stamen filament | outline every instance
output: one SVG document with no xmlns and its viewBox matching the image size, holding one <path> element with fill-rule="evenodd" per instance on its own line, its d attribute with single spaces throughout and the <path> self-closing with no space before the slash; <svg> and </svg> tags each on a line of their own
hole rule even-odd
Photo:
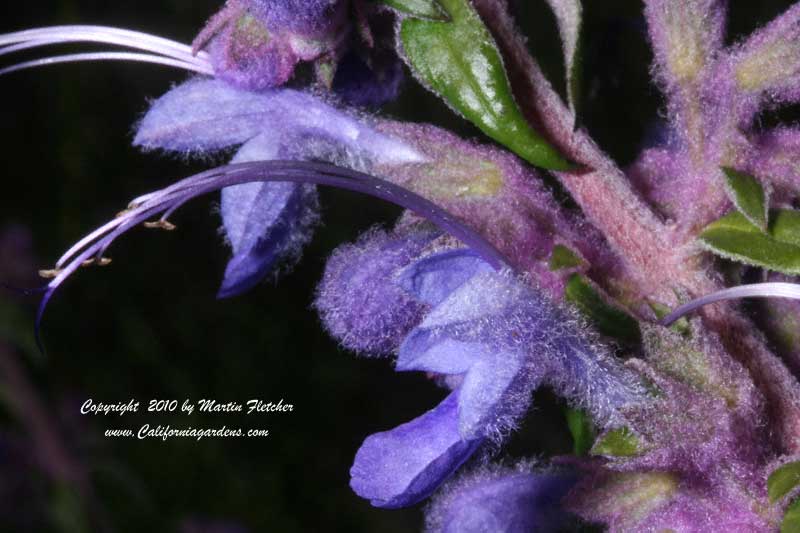
<svg viewBox="0 0 800 533">
<path fill-rule="evenodd" d="M 200 66 L 196 64 L 157 55 L 125 52 L 97 52 L 95 53 L 81 53 L 56 56 L 20 63 L 0 70 L 0 76 L 13 72 L 53 64 L 86 61 L 131 61 L 158 64 L 175 67 L 210 76 L 214 75 L 213 68 Z"/>
<path fill-rule="evenodd" d="M 779 298 L 800 299 L 800 284 L 780 282 L 773 282 L 769 283 L 763 283 L 744 285 L 726 289 L 704 296 L 682 305 L 677 308 L 661 320 L 660 324 L 668 327 L 685 315 L 701 307 L 709 304 L 727 300 L 752 297 L 761 298 L 770 298 L 775 297 Z"/>
<path fill-rule="evenodd" d="M 29 42 L 36 42 L 46 44 L 53 44 L 71 42 L 91 42 L 124 46 L 152 52 L 178 59 L 182 58 L 188 61 L 194 60 L 208 64 L 208 55 L 202 52 L 195 54 L 190 46 L 154 35 L 121 28 L 87 25 L 74 25 L 70 26 L 57 26 L 31 29 L 0 35 L 0 46 L 13 45 Z"/>
</svg>

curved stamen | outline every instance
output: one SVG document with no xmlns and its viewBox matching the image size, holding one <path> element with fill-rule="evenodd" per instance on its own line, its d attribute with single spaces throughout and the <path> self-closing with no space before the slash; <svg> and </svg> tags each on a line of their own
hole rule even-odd
<svg viewBox="0 0 800 533">
<path fill-rule="evenodd" d="M 119 218 L 105 224 L 82 239 L 63 256 L 55 276 L 48 284 L 37 314 L 37 338 L 44 309 L 57 288 L 86 261 L 100 257 L 117 238 L 132 228 L 161 214 L 165 218 L 188 201 L 202 195 L 231 186 L 254 182 L 281 182 L 308 183 L 331 186 L 363 193 L 389 201 L 410 210 L 432 222 L 476 251 L 481 257 L 498 270 L 508 266 L 508 262 L 500 252 L 480 235 L 434 203 L 410 191 L 392 183 L 363 173 L 326 164 L 294 161 L 263 161 L 227 165 L 201 173 L 180 181 L 161 191 L 154 193 L 141 205 L 125 213 Z"/>
<path fill-rule="evenodd" d="M 125 52 L 98 52 L 96 53 L 82 53 L 57 56 L 28 61 L 0 69 L 0 76 L 13 72 L 53 64 L 86 61 L 132 61 L 158 64 L 175 67 L 207 75 L 214 75 L 212 68 L 157 55 Z"/>
<path fill-rule="evenodd" d="M 89 42 L 125 46 L 159 54 L 178 59 L 183 59 L 189 62 L 195 61 L 208 64 L 208 54 L 201 52 L 195 54 L 188 45 L 150 34 L 120 28 L 101 26 L 81 25 L 57 26 L 31 29 L 0 35 L 0 46 L 10 45 L 5 53 L 36 46 L 74 42 Z"/>
<path fill-rule="evenodd" d="M 800 299 L 800 284 L 777 282 L 763 283 L 744 285 L 726 289 L 699 298 L 680 306 L 660 321 L 662 326 L 669 326 L 685 315 L 705 305 L 725 300 L 754 297 L 761 298 L 769 298 L 776 297 L 781 298 Z"/>
<path fill-rule="evenodd" d="M 129 203 L 129 208 L 114 219 L 101 226 L 78 241 L 56 261 L 56 268 L 60 268 L 71 258 L 82 249 L 121 224 L 130 217 L 134 216 L 139 212 L 163 202 L 171 195 L 204 180 L 217 177 L 225 172 L 216 168 L 205 171 L 184 179 L 158 191 L 139 196 Z"/>
</svg>

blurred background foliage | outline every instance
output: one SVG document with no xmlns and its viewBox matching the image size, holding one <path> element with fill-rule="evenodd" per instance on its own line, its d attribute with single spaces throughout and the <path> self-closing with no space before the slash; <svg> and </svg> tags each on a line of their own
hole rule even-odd
<svg viewBox="0 0 800 533">
<path fill-rule="evenodd" d="M 31 344 L 35 302 L 4 292 L 0 298 L 0 531 L 96 531 L 101 526 L 117 532 L 417 531 L 423 522 L 422 507 L 393 511 L 376 510 L 350 492 L 348 471 L 355 452 L 365 436 L 409 420 L 435 405 L 445 393 L 420 375 L 394 373 L 389 361 L 359 359 L 342 350 L 326 335 L 310 305 L 327 256 L 339 243 L 351 241 L 373 224 L 389 224 L 400 212 L 394 207 L 352 193 L 323 189 L 324 222 L 299 266 L 277 283 L 268 282 L 244 296 L 224 302 L 213 299 L 228 255 L 220 237 L 214 197 L 191 204 L 175 217 L 176 233 L 137 230 L 112 247 L 113 266 L 79 272 L 54 299 L 44 321 L 45 357 Z M 69 244 L 119 211 L 133 197 L 218 162 L 183 161 L 158 154 L 142 154 L 130 146 L 132 127 L 152 100 L 186 77 L 179 72 L 147 65 L 79 64 L 18 73 L 0 80 L 4 194 L 0 198 L 0 231 L 7 245 L 0 247 L 0 272 L 6 281 L 31 286 L 34 269 L 49 266 Z M 638 0 L 587 0 L 582 122 L 620 163 L 629 163 L 643 144 L 658 140 L 659 93 L 649 80 L 650 54 Z M 217 1 L 102 2 L 83 0 L 54 0 L 13 4 L 1 21 L 2 31 L 58 24 L 102 24 L 136 29 L 188 42 L 221 3 Z M 81 416 L 77 410 L 86 398 L 107 402 L 156 399 L 242 401 L 253 398 L 294 403 L 295 412 L 284 415 L 170 415 L 142 413 L 122 418 Z M 510 457 L 550 456 L 572 451 L 562 404 L 546 391 L 541 391 L 523 429 L 509 442 Z M 266 439 L 141 441 L 103 438 L 106 427 L 139 427 L 142 423 L 200 427 L 267 427 L 272 435 Z M 563 90 L 560 48 L 553 19 L 543 0 L 517 0 L 518 21 L 550 78 Z M 481 135 L 409 79 L 402 98 L 384 111 L 392 117 L 438 124 L 475 139 Z M 789 1 L 731 2 L 733 40 L 779 13 Z"/>
</svg>

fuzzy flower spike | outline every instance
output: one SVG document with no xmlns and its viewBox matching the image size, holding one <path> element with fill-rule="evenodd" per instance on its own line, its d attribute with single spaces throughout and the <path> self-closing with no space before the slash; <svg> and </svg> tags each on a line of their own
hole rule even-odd
<svg viewBox="0 0 800 533">
<path fill-rule="evenodd" d="M 125 51 L 100 51 L 43 58 L 5 67 L 0 74 L 53 63 L 90 60 L 134 60 L 181 68 L 194 76 L 155 100 L 136 126 L 135 147 L 204 159 L 230 155 L 229 164 L 202 172 L 135 199 L 126 210 L 73 245 L 49 271 L 36 326 L 55 291 L 81 266 L 108 264 L 106 252 L 118 237 L 138 226 L 171 230 L 174 212 L 199 195 L 220 191 L 221 228 L 231 253 L 218 294 L 221 299 L 241 294 L 296 262 L 321 218 L 317 186 L 335 186 L 392 202 L 406 209 L 394 225 L 372 229 L 332 252 L 313 302 L 325 328 L 345 348 L 365 356 L 391 358 L 397 372 L 420 372 L 444 390 L 429 410 L 364 433 L 349 473 L 352 491 L 378 508 L 400 508 L 434 498 L 428 509 L 428 529 L 456 533 L 519 532 L 576 526 L 579 519 L 621 532 L 795 531 L 800 517 L 800 304 L 774 298 L 800 299 L 800 213 L 795 208 L 800 189 L 800 131 L 794 126 L 764 129 L 754 118 L 771 105 L 797 102 L 800 94 L 800 1 L 738 44 L 725 44 L 726 0 L 644 0 L 644 14 L 654 58 L 654 81 L 665 94 L 666 110 L 658 145 L 645 148 L 629 168 L 621 169 L 580 124 L 583 8 L 578 0 L 549 0 L 562 39 L 567 91 L 562 99 L 537 64 L 506 0 L 367 1 L 355 0 L 228 0 L 189 46 L 137 32 L 96 26 L 59 26 L 0 35 L 0 56 L 51 45 L 81 42 L 126 47 Z M 510 466 L 495 459 L 513 432 L 524 425 L 536 391 L 547 386 L 571 408 L 564 424 L 574 436 L 574 454 Z M 470 141 L 433 125 L 388 120 L 372 110 L 398 95 L 403 61 L 418 81 L 487 137 Z M 732 305 L 705 305 L 742 297 L 762 297 L 763 316 L 750 316 Z M 762 274 L 768 283 L 726 288 L 723 281 Z M 536 167 L 549 170 L 572 201 L 569 208 Z M 303 63 L 313 68 L 313 76 L 294 76 Z M 708 253 L 727 259 L 724 274 Z"/>
</svg>

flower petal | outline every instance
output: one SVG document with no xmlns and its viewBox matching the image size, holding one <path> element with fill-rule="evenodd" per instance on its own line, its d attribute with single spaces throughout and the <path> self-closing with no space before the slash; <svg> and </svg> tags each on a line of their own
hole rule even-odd
<svg viewBox="0 0 800 533">
<path fill-rule="evenodd" d="M 482 533 L 486 532 L 525 533 L 533 531 L 556 531 L 561 529 L 569 519 L 569 515 L 561 506 L 561 500 L 575 483 L 575 476 L 570 474 L 540 473 L 501 470 L 486 472 L 480 471 L 456 482 L 440 500 L 435 501 L 427 514 L 427 530 L 431 533 Z"/>
<path fill-rule="evenodd" d="M 359 496 L 369 499 L 375 507 L 396 508 L 412 505 L 427 497 L 446 479 L 471 456 L 481 443 L 481 439 L 467 441 L 462 440 L 458 431 L 457 402 L 457 393 L 453 392 L 435 408 L 421 416 L 390 431 L 373 434 L 366 439 L 357 453 L 351 471 L 351 487 Z"/>
<path fill-rule="evenodd" d="M 306 140 L 310 132 L 348 149 L 345 160 L 332 162 L 351 167 L 373 160 L 386 164 L 421 162 L 426 158 L 406 143 L 390 135 L 378 132 L 365 121 L 359 120 L 307 93 L 286 89 L 254 93 L 233 88 L 219 80 L 192 80 L 175 88 L 156 101 L 140 123 L 134 144 L 147 149 L 157 148 L 191 154 L 204 154 L 244 143 L 262 133 L 273 133 L 278 139 Z M 294 152 L 304 152 L 301 147 Z"/>
<path fill-rule="evenodd" d="M 283 113 L 291 114 L 282 100 L 281 91 L 258 94 L 236 89 L 219 80 L 198 79 L 189 81 L 171 90 L 156 101 L 140 123 L 133 144 L 148 149 L 159 148 L 170 151 L 201 154 L 241 144 L 257 135 L 271 124 L 279 122 Z"/>
<path fill-rule="evenodd" d="M 491 272 L 495 270 L 470 249 L 458 249 L 435 253 L 414 262 L 398 274 L 398 284 L 416 298 L 421 301 L 431 305 L 438 305 L 456 289 L 465 283 L 475 275 L 482 272 Z"/>
</svg>

